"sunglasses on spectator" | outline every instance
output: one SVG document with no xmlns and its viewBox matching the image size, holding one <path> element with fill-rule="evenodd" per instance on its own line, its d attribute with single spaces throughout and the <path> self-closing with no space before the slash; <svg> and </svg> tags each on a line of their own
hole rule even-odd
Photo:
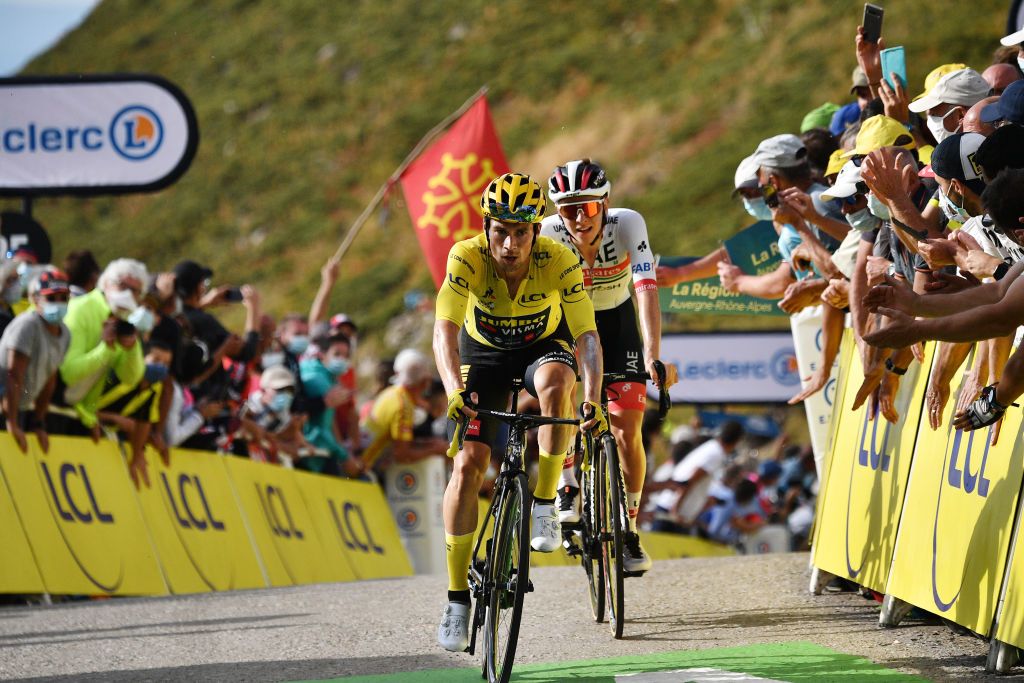
<svg viewBox="0 0 1024 683">
<path fill-rule="evenodd" d="M 855 205 L 861 202 L 865 198 L 865 194 L 858 191 L 858 192 L 846 197 L 841 198 L 843 203 L 849 206 Z"/>
<path fill-rule="evenodd" d="M 65 292 L 57 292 L 53 293 L 43 294 L 42 296 L 47 302 L 65 303 L 69 301 L 69 293 Z"/>
<path fill-rule="evenodd" d="M 593 218 L 600 213 L 602 206 L 602 201 L 598 200 L 589 201 L 559 206 L 558 211 L 561 216 L 565 218 L 575 218 L 579 211 L 583 211 L 584 215 L 589 218 Z"/>
</svg>

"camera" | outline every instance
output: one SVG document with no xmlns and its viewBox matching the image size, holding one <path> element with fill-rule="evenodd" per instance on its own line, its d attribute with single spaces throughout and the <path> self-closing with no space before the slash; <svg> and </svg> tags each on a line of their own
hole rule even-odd
<svg viewBox="0 0 1024 683">
<path fill-rule="evenodd" d="M 779 208 L 779 199 L 777 190 L 773 185 L 767 184 L 769 185 L 764 185 L 760 188 L 766 204 L 769 208 Z"/>
</svg>

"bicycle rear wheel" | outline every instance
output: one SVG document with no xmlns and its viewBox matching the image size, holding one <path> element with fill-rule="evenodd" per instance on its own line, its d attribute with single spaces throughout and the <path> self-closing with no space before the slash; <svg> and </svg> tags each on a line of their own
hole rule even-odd
<svg viewBox="0 0 1024 683">
<path fill-rule="evenodd" d="M 617 449 L 614 439 L 606 435 L 601 441 L 600 456 L 603 472 L 599 483 L 603 493 L 602 518 L 602 552 L 604 567 L 608 615 L 609 624 L 616 639 L 622 639 L 624 620 L 624 601 L 623 586 L 624 578 L 623 557 L 624 525 L 626 518 L 625 502 Z"/>
<path fill-rule="evenodd" d="M 487 576 L 487 582 L 490 592 L 484 626 L 484 663 L 488 680 L 493 683 L 507 683 L 511 675 L 521 618 L 524 597 L 529 584 L 530 536 L 530 499 L 526 475 L 521 472 L 507 480 L 495 520 L 495 528 Z"/>
<path fill-rule="evenodd" d="M 586 572 L 588 584 L 588 592 L 594 620 L 599 623 L 604 621 L 605 605 L 605 593 L 604 570 L 600 536 L 600 512 L 603 507 L 603 487 L 598 484 L 600 480 L 600 458 L 594 457 L 593 453 L 581 454 L 578 449 L 577 453 L 580 460 L 586 459 L 590 464 L 589 469 L 578 472 L 578 480 L 580 484 L 581 505 L 580 540 L 582 566 Z"/>
</svg>

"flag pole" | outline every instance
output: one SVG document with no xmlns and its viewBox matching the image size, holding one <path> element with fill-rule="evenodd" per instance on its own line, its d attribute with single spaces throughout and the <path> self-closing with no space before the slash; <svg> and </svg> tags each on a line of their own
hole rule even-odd
<svg viewBox="0 0 1024 683">
<path fill-rule="evenodd" d="M 433 140 L 489 91 L 486 84 L 464 102 L 462 106 L 428 131 L 385 182 L 378 190 L 370 202 L 352 224 L 332 258 L 333 262 L 339 262 L 344 256 L 364 225 L 383 199 L 388 190 L 395 184 L 406 169 Z"/>
</svg>

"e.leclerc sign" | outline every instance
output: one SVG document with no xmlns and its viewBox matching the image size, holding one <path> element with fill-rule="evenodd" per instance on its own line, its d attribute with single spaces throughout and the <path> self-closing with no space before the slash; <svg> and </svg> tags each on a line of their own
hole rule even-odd
<svg viewBox="0 0 1024 683">
<path fill-rule="evenodd" d="M 182 91 L 167 80 L 151 75 L 126 74 L 122 75 L 87 75 L 71 77 L 20 77 L 0 79 L 0 196 L 89 195 L 154 191 L 170 185 L 188 169 L 198 147 L 198 129 L 194 110 Z"/>
</svg>

